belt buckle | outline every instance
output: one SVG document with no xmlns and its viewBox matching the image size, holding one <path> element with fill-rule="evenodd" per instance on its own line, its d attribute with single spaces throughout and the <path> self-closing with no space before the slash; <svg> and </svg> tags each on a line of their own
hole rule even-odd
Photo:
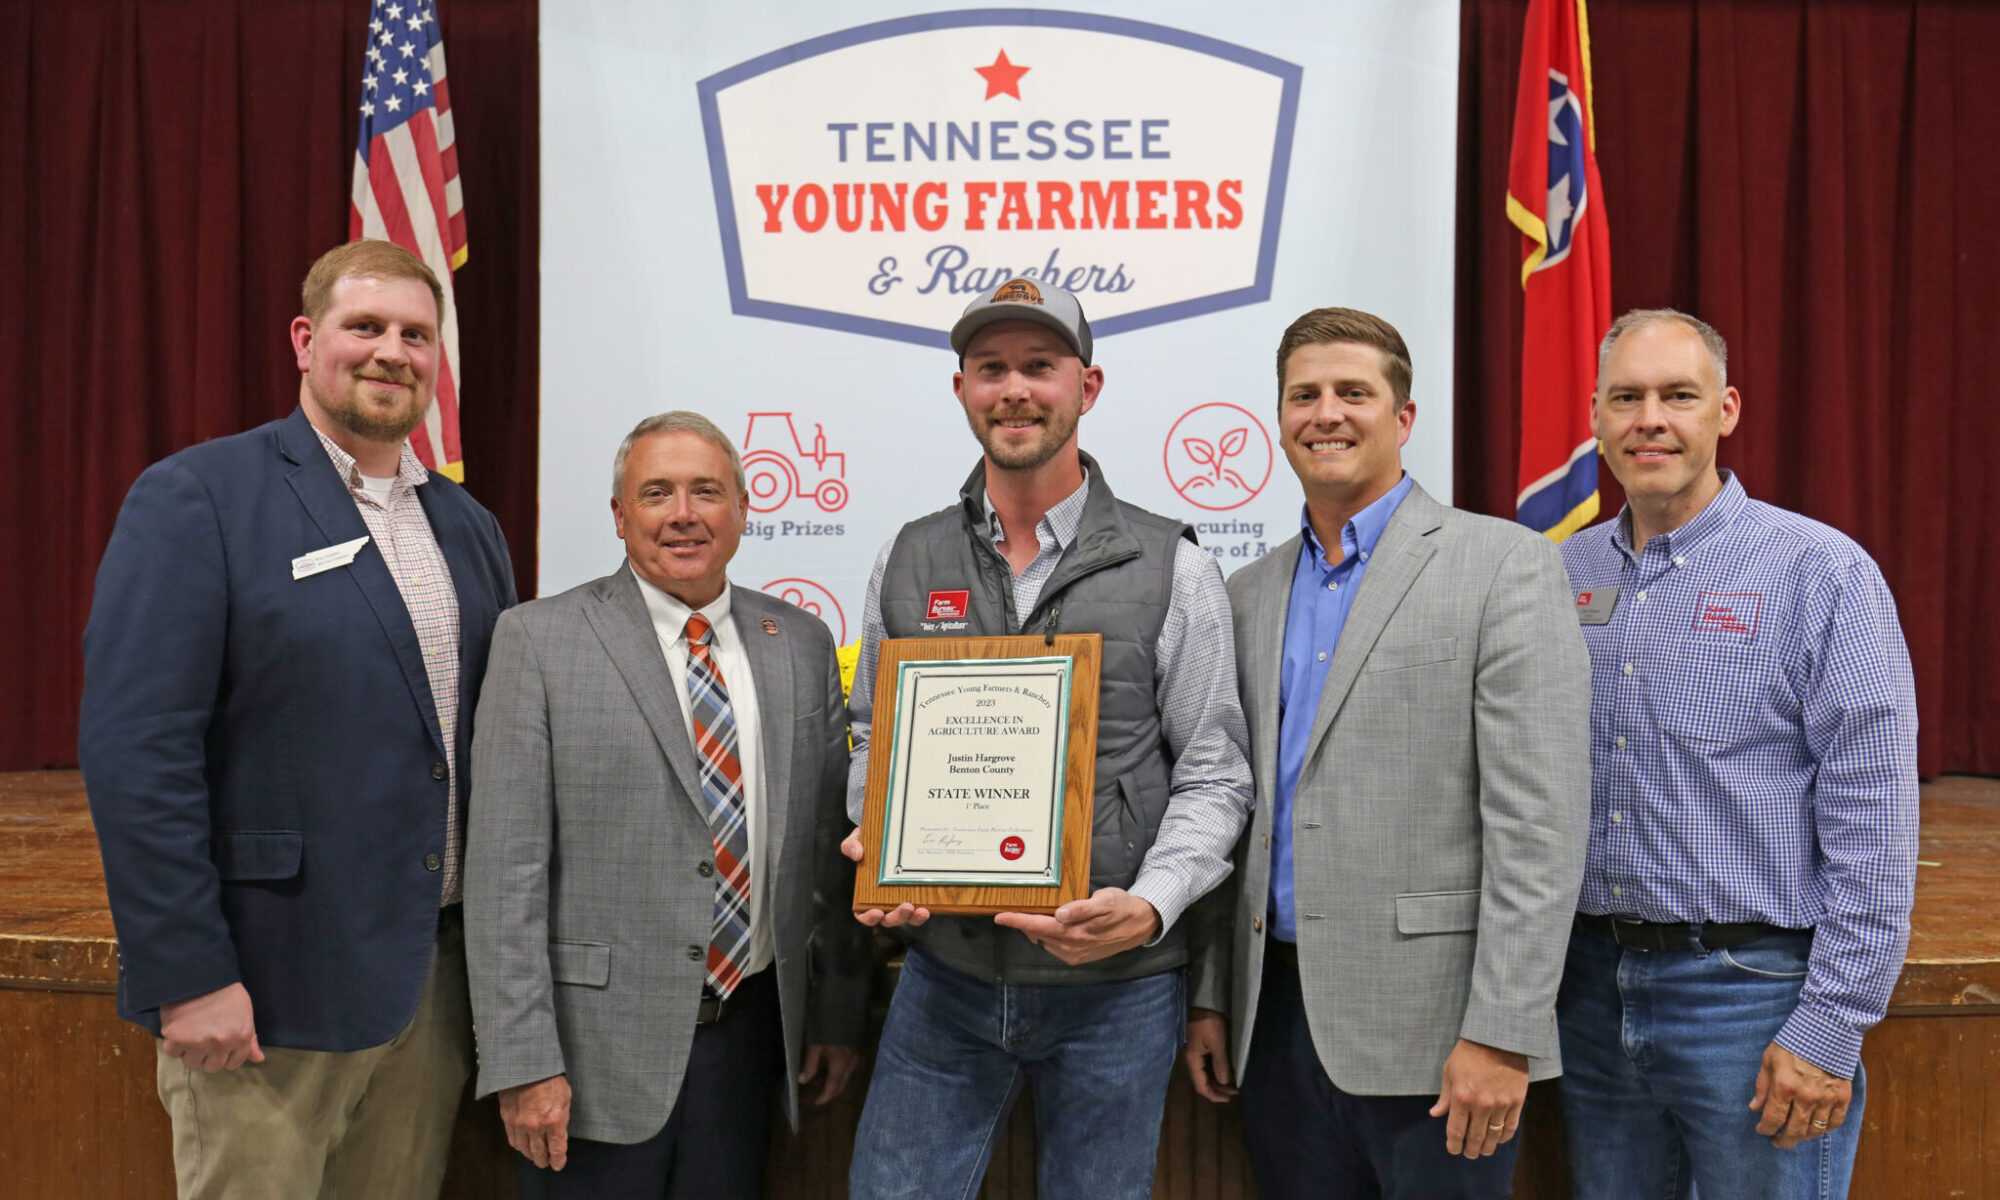
<svg viewBox="0 0 2000 1200">
<path fill-rule="evenodd" d="M 709 994 L 705 990 L 699 1001 L 697 1016 L 697 1025 L 713 1025 L 719 1023 L 724 1013 L 726 1000 Z"/>
<path fill-rule="evenodd" d="M 1621 927 L 1629 926 L 1636 930 L 1646 927 L 1648 923 L 1638 919 L 1628 919 L 1613 915 L 1611 918 L 1613 939 L 1619 946 L 1644 952 L 1651 952 L 1655 947 L 1640 944 L 1636 941 L 1628 941 L 1621 934 Z"/>
</svg>

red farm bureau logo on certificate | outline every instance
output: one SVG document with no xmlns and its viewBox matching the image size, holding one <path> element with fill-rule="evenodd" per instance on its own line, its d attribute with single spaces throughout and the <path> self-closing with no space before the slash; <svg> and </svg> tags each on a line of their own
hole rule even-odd
<svg viewBox="0 0 2000 1200">
<path fill-rule="evenodd" d="M 1025 852 L 1025 846 L 1023 840 L 1016 836 L 1009 836 L 1000 843 L 999 852 L 1003 858 L 1009 861 L 1020 859 Z"/>
</svg>

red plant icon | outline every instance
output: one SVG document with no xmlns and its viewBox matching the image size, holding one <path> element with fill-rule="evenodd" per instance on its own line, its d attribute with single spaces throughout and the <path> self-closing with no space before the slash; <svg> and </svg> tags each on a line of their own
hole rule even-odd
<svg viewBox="0 0 2000 1200">
<path fill-rule="evenodd" d="M 1211 469 L 1211 475 L 1193 477 L 1184 485 L 1187 490 L 1210 486 L 1217 482 L 1226 480 L 1246 492 L 1253 490 L 1240 474 L 1224 465 L 1231 458 L 1241 454 L 1248 442 L 1248 429 L 1239 427 L 1226 431 L 1213 446 L 1206 439 L 1191 437 L 1182 439 L 1183 448 L 1192 460 Z"/>
<path fill-rule="evenodd" d="M 1274 455 L 1270 437 L 1259 419 L 1245 408 L 1226 402 L 1211 402 L 1189 409 L 1169 428 L 1163 447 L 1163 463 L 1169 484 L 1188 504 L 1210 511 L 1225 511 L 1243 506 L 1262 491 L 1269 479 Z"/>
</svg>

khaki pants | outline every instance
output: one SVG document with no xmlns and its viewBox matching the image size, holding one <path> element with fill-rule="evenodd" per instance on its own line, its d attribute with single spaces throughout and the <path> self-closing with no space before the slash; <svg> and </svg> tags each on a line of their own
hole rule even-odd
<svg viewBox="0 0 2000 1200">
<path fill-rule="evenodd" d="M 443 918 L 427 984 L 411 1024 L 387 1044 L 360 1051 L 337 1053 L 264 1047 L 265 1063 L 248 1063 L 235 1071 L 201 1072 L 161 1053 L 157 1062 L 158 1089 L 173 1126 L 175 1166 L 180 1200 L 432 1200 L 440 1189 L 460 1097 L 472 1064 L 472 1036 L 461 921 L 455 909 Z"/>
</svg>

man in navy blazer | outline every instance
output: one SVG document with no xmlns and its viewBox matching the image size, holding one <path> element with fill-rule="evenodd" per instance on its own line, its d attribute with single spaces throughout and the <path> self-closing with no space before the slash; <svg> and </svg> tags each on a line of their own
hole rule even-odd
<svg viewBox="0 0 2000 1200">
<path fill-rule="evenodd" d="M 419 259 L 385 242 L 355 242 L 332 250 L 308 273 L 291 337 L 302 375 L 299 408 L 286 419 L 186 449 L 147 469 L 129 491 L 101 565 L 86 634 L 80 754 L 121 952 L 119 1013 L 159 1035 L 158 1087 L 172 1121 L 180 1195 L 189 1196 L 435 1196 L 472 1051 L 457 880 L 471 771 L 469 728 L 495 619 L 516 597 L 507 549 L 496 519 L 453 482 L 423 468 L 405 440 L 431 405 L 440 364 L 441 286 Z"/>
</svg>

